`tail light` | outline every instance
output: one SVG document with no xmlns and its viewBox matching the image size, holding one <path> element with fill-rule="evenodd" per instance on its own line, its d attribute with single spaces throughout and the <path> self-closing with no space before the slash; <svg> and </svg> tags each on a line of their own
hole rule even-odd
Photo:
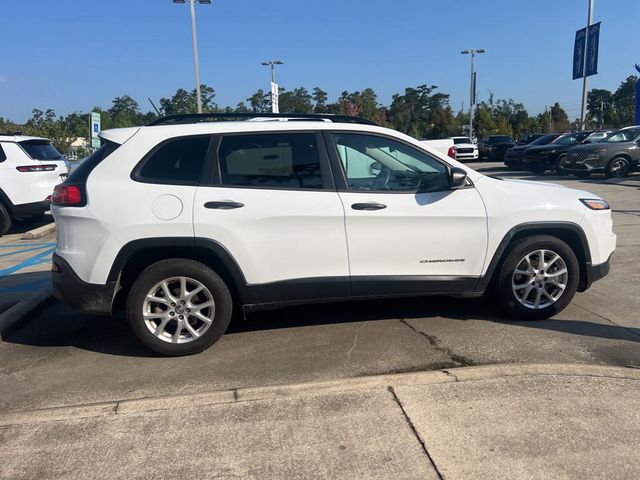
<svg viewBox="0 0 640 480">
<path fill-rule="evenodd" d="M 456 158 L 456 151 L 454 146 L 450 146 L 448 150 L 448 156 L 454 159 Z"/>
<path fill-rule="evenodd" d="M 15 168 L 20 172 L 35 172 L 52 171 L 56 169 L 58 165 L 31 165 L 27 166 L 19 166 Z"/>
<path fill-rule="evenodd" d="M 53 205 L 64 206 L 83 206 L 87 203 L 85 197 L 80 187 L 76 185 L 69 185 L 61 184 L 55 186 L 51 200 Z"/>
</svg>

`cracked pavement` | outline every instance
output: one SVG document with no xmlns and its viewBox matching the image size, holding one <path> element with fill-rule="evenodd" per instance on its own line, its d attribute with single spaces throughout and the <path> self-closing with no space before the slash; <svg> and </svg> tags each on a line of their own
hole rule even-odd
<svg viewBox="0 0 640 480">
<path fill-rule="evenodd" d="M 533 177 L 593 191 L 608 200 L 614 208 L 614 228 L 619 237 L 610 274 L 585 293 L 577 295 L 571 305 L 552 321 L 510 323 L 488 300 L 431 297 L 314 305 L 251 314 L 248 322 L 236 323 L 214 347 L 196 356 L 181 358 L 159 358 L 142 348 L 129 331 L 123 319 L 82 315 L 54 302 L 0 345 L 0 411 L 7 411 L 154 396 L 158 394 L 183 394 L 233 388 L 294 383 L 459 367 L 469 365 L 512 363 L 574 363 L 626 366 L 640 364 L 640 296 L 636 295 L 640 279 L 635 259 L 640 243 L 640 217 L 628 213 L 636 210 L 640 191 L 640 174 L 612 185 L 596 179 L 576 180 L 569 177 Z M 484 173 L 511 177 L 511 172 L 492 164 L 482 163 Z"/>
</svg>

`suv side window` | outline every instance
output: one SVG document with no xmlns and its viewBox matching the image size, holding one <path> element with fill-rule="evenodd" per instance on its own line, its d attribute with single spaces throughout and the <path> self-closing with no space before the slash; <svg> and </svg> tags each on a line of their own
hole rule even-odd
<svg viewBox="0 0 640 480">
<path fill-rule="evenodd" d="M 305 133 L 278 133 L 231 135 L 222 138 L 218 152 L 221 183 L 226 186 L 243 186 L 269 188 L 298 189 L 323 189 L 323 181 L 320 158 L 316 134 L 312 132 Z"/>
<path fill-rule="evenodd" d="M 197 136 L 172 139 L 162 144 L 154 150 L 137 170 L 134 174 L 134 179 L 144 182 L 153 183 L 189 185 L 198 185 L 211 139 L 211 136 Z"/>
<path fill-rule="evenodd" d="M 0 162 L 4 162 L 7 158 L 7 157 L 2 146 L 2 144 L 0 144 Z"/>
<path fill-rule="evenodd" d="M 447 167 L 426 153 L 389 138 L 366 134 L 336 133 L 333 137 L 346 179 L 348 190 L 422 192 L 437 191 L 449 188 L 449 176 Z"/>
</svg>

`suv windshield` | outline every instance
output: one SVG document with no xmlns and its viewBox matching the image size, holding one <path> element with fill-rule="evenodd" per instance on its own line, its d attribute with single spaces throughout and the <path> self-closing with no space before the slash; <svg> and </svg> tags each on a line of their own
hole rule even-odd
<svg viewBox="0 0 640 480">
<path fill-rule="evenodd" d="M 576 135 L 570 134 L 568 135 L 563 135 L 559 137 L 553 142 L 551 142 L 555 145 L 572 145 L 578 142 L 578 136 Z"/>
<path fill-rule="evenodd" d="M 469 138 L 463 137 L 453 138 L 454 144 L 471 144 L 472 142 Z"/>
<path fill-rule="evenodd" d="M 511 137 L 507 136 L 493 136 L 488 138 L 488 142 L 489 144 L 508 143 L 513 143 L 513 141 Z"/>
<path fill-rule="evenodd" d="M 39 160 L 57 160 L 62 159 L 62 156 L 50 142 L 46 140 L 26 140 L 18 143 L 32 159 Z"/>
<path fill-rule="evenodd" d="M 550 143 L 555 139 L 558 137 L 555 135 L 545 135 L 543 136 L 538 138 L 530 143 L 529 145 L 545 145 Z"/>
<path fill-rule="evenodd" d="M 633 128 L 615 132 L 606 138 L 600 141 L 606 143 L 611 143 L 628 142 L 633 141 L 636 137 L 640 136 L 640 128 Z"/>
</svg>

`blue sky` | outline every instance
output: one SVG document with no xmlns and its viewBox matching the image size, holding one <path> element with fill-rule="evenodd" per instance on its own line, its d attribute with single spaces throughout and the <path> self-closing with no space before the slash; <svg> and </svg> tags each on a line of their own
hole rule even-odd
<svg viewBox="0 0 640 480">
<path fill-rule="evenodd" d="M 433 83 L 450 96 L 453 109 L 458 110 L 463 100 L 468 107 L 469 57 L 460 55 L 461 48 L 487 48 L 478 60 L 478 89 L 480 101 L 493 92 L 497 98 L 510 98 L 524 102 L 531 114 L 558 100 L 573 118 L 579 115 L 581 80 L 571 81 L 572 44 L 576 30 L 586 24 L 587 0 L 214 0 L 213 5 L 197 6 L 198 27 L 202 81 L 216 88 L 218 105 L 235 105 L 259 88 L 268 89 L 269 73 L 259 62 L 276 57 L 287 62 L 277 70 L 279 84 L 286 88 L 321 86 L 333 101 L 341 91 L 374 88 L 383 104 L 406 87 Z M 58 114 L 89 110 L 94 105 L 109 107 L 112 98 L 129 93 L 145 111 L 151 108 L 146 99 L 170 96 L 179 87 L 192 89 L 194 82 L 188 5 L 176 5 L 169 0 L 2 0 L 0 23 L 3 41 L 0 68 L 0 116 L 20 122 L 27 120 L 32 108 L 54 108 Z M 640 62 L 638 27 L 640 20 L 640 0 L 595 0 L 594 21 L 602 21 L 599 74 L 590 78 L 590 87 L 615 89 L 624 78 L 634 73 L 633 64 Z"/>
</svg>

